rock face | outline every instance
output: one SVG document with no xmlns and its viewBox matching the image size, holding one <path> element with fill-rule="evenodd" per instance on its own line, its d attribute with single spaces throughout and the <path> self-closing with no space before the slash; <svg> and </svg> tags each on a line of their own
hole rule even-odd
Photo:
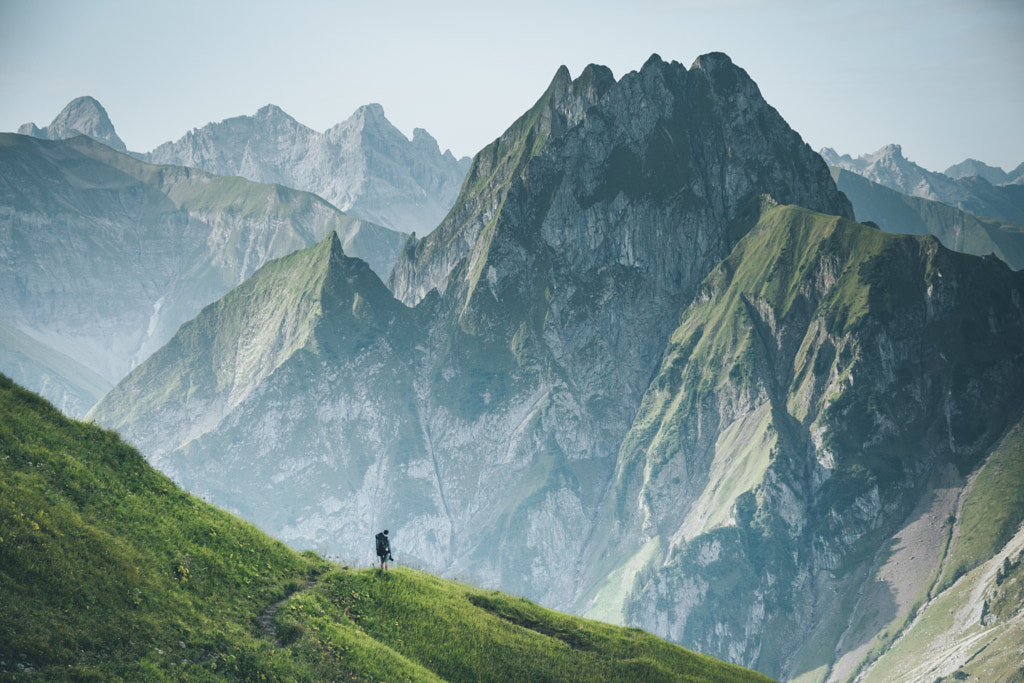
<svg viewBox="0 0 1024 683">
<path fill-rule="evenodd" d="M 655 57 L 617 82 L 606 68 L 590 65 L 575 80 L 562 68 L 534 106 L 474 159 L 461 195 L 436 231 L 405 246 L 386 289 L 361 262 L 346 257 L 334 238 L 269 264 L 192 321 L 105 397 L 89 416 L 120 431 L 186 487 L 249 518 L 288 543 L 368 565 L 376 529 L 391 528 L 396 558 L 535 598 L 548 605 L 633 624 L 778 677 L 843 678 L 868 656 L 860 649 L 877 635 L 888 646 L 932 572 L 893 578 L 893 604 L 849 598 L 889 586 L 870 581 L 877 566 L 904 551 L 885 552 L 913 522 L 915 509 L 954 509 L 965 475 L 986 459 L 1024 405 L 1024 278 L 997 260 L 954 254 L 930 237 L 895 236 L 852 222 L 852 210 L 820 159 L 761 97 L 755 84 L 723 54 L 709 54 L 687 68 Z M 913 555 L 938 568 L 943 528 L 925 524 Z"/>
<path fill-rule="evenodd" d="M 62 140 L 81 135 L 85 135 L 118 151 L 126 151 L 125 145 L 115 131 L 106 111 L 98 101 L 87 95 L 71 101 L 57 116 L 49 126 L 40 129 L 33 123 L 26 123 L 19 128 L 18 133 L 46 140 Z"/>
<path fill-rule="evenodd" d="M 987 180 L 977 175 L 955 179 L 941 173 L 929 171 L 906 159 L 899 145 L 890 144 L 874 153 L 854 159 L 848 155 L 840 155 L 834 150 L 825 147 L 820 153 L 828 165 L 853 172 L 900 193 L 941 202 L 979 216 L 1024 223 L 1024 186 L 1014 183 L 995 187 Z"/>
<path fill-rule="evenodd" d="M 408 247 L 395 271 L 396 329 L 416 331 L 381 341 L 368 332 L 363 363 L 310 350 L 305 365 L 330 382 L 303 374 L 312 370 L 235 373 L 244 391 L 222 382 L 200 382 L 211 391 L 188 394 L 199 413 L 160 409 L 163 389 L 144 399 L 164 378 L 188 376 L 219 361 L 190 352 L 145 363 L 96 408 L 94 418 L 124 431 L 156 462 L 297 545 L 313 545 L 328 553 L 363 557 L 366 505 L 402 533 L 404 552 L 441 571 L 472 574 L 565 607 L 584 590 L 587 545 L 615 468 L 618 444 L 627 432 L 672 328 L 700 281 L 731 249 L 734 231 L 763 194 L 849 216 L 851 206 L 835 188 L 824 164 L 764 101 L 750 78 L 722 54 L 702 56 L 691 69 L 655 58 L 617 83 L 606 68 L 590 66 L 574 81 L 561 69 L 536 105 L 475 159 L 463 196 L 437 232 Z M 251 480 L 256 461 L 282 470 L 274 477 L 279 494 L 245 495 L 234 483 Z M 307 472 L 298 481 L 348 482 L 307 497 L 283 486 L 293 472 Z M 215 347 L 233 347 L 234 326 L 208 320 Z M 412 498 L 391 495 L 395 480 L 421 482 L 425 489 Z M 386 397 L 358 376 L 392 375 Z M 375 427 L 385 415 L 408 415 L 409 424 Z M 337 425 L 324 433 L 307 422 L 314 413 Z M 271 334 L 259 348 L 293 348 Z M 216 456 L 230 442 L 238 461 Z M 348 329 L 325 312 L 322 325 Z M 385 451 L 410 460 L 385 465 Z M 554 565 L 547 559 L 555 555 L 573 558 Z M 267 429 L 250 430 L 253 419 Z"/>
<path fill-rule="evenodd" d="M 1024 269 L 1024 225 L 1001 220 L 981 218 L 942 203 L 897 192 L 852 172 L 833 167 L 832 173 L 838 187 L 852 202 L 857 220 L 862 222 L 871 221 L 887 232 L 899 234 L 934 235 L 947 247 L 959 252 L 980 255 L 994 254 L 1016 270 Z"/>
<path fill-rule="evenodd" d="M 457 160 L 450 152 L 441 153 L 436 141 L 424 130 L 416 128 L 411 142 L 385 118 L 383 109 L 378 103 L 360 107 L 349 119 L 321 133 L 304 126 L 276 106 L 268 105 L 251 116 L 235 117 L 191 131 L 176 142 L 169 142 L 140 157 L 151 163 L 182 165 L 201 169 L 220 175 L 236 175 L 260 182 L 280 184 L 317 194 L 347 213 L 400 232 L 429 232 L 440 222 L 457 197 L 470 160 Z"/>
<path fill-rule="evenodd" d="M 67 357 L 113 384 L 170 338 L 179 325 L 248 277 L 266 260 L 314 243 L 337 230 L 351 254 L 361 255 L 382 270 L 389 267 L 403 240 L 400 234 L 347 216 L 315 196 L 277 186 L 259 184 L 237 178 L 220 178 L 201 171 L 145 164 L 83 137 L 57 142 L 40 141 L 22 135 L 0 134 L 0 280 L 0 314 L 6 322 L 57 354 Z M 63 404 L 64 399 L 48 391 L 41 374 L 38 381 L 25 384 Z M 4 361 L 17 362 L 11 354 Z"/>
<path fill-rule="evenodd" d="M 1024 378 L 1024 277 L 999 262 L 947 252 L 932 238 L 897 236 L 791 207 L 768 207 L 757 224 L 704 282 L 694 302 L 683 315 L 619 455 L 613 500 L 635 503 L 618 533 L 627 541 L 616 555 L 630 557 L 652 541 L 660 548 L 659 560 L 639 575 L 635 590 L 625 603 L 626 620 L 703 651 L 743 662 L 783 679 L 818 671 L 821 679 L 847 680 L 873 648 L 886 648 L 912 613 L 914 596 L 938 594 L 936 571 L 946 563 L 943 543 L 963 478 L 985 460 L 1018 415 Z M 615 527 L 607 544 L 615 549 Z M 843 596 L 865 596 L 857 603 Z"/>
</svg>

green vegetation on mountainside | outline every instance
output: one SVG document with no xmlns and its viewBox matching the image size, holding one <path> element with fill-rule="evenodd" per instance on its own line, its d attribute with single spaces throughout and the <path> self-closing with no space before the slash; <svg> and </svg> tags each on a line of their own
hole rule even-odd
<svg viewBox="0 0 1024 683">
<path fill-rule="evenodd" d="M 962 575 L 983 563 L 997 553 L 1017 531 L 1024 518 L 1024 448 L 1024 423 L 1020 423 L 1009 431 L 980 470 L 964 504 L 957 537 L 952 541 L 944 572 L 937 585 L 938 590 L 945 589 Z"/>
<path fill-rule="evenodd" d="M 735 596 L 758 596 L 771 619 L 760 636 L 743 641 L 759 650 L 756 659 L 742 659 L 763 671 L 781 673 L 778 652 L 799 650 L 798 632 L 831 633 L 833 642 L 814 645 L 831 661 L 848 614 L 826 611 L 813 626 L 803 620 L 815 612 L 812 594 L 794 589 L 799 567 L 811 557 L 827 566 L 836 585 L 859 586 L 859 576 L 910 509 L 920 488 L 903 482 L 951 461 L 965 475 L 987 454 L 1019 410 L 1024 340 L 1019 303 L 1022 279 L 1002 264 L 947 251 L 932 237 L 893 235 L 839 218 L 766 201 L 760 218 L 706 281 L 683 316 L 622 448 L 615 490 L 617 504 L 639 495 L 645 517 L 634 521 L 677 543 L 666 559 L 642 572 L 624 608 L 627 623 L 650 626 L 670 606 L 659 597 L 666 592 L 700 590 L 701 599 L 681 613 L 667 616 L 674 638 L 708 652 L 734 651 L 735 635 L 749 629 L 751 604 Z M 1020 481 L 1015 455 L 996 460 L 1010 478 L 1002 488 L 982 482 L 994 505 L 1008 506 L 1005 515 L 992 516 L 993 508 L 965 514 L 964 524 L 978 527 L 966 551 L 976 562 L 988 559 L 1019 521 L 1011 481 Z"/>
<path fill-rule="evenodd" d="M 295 553 L 253 527 L 181 491 L 113 433 L 67 419 L 47 403 L 0 376 L 0 612 L 0 659 L 5 675 L 32 668 L 46 677 L 89 680 L 202 678 L 220 667 L 240 674 L 270 665 L 275 651 L 259 639 L 252 625 L 263 608 L 302 586 L 307 578 L 324 568 L 323 561 Z"/>
<path fill-rule="evenodd" d="M 311 553 L 296 553 L 234 517 L 182 492 L 112 433 L 64 417 L 49 404 L 0 376 L 0 611 L 0 676 L 15 680 L 58 680 L 481 681 L 767 681 L 762 675 L 685 650 L 636 629 L 624 629 L 552 612 L 522 599 L 457 584 L 404 568 L 387 573 L 334 567 Z"/>
<path fill-rule="evenodd" d="M 491 591 L 480 590 L 402 568 L 383 575 L 375 570 L 333 572 L 323 577 L 315 589 L 293 597 L 280 608 L 279 631 L 294 650 L 330 658 L 362 647 L 373 658 L 349 662 L 353 674 L 364 675 L 391 653 L 394 678 L 408 676 L 411 680 L 487 681 L 767 681 L 765 676 L 685 650 L 637 629 L 627 629 L 554 612 L 526 600 Z M 376 653 L 366 645 L 372 641 L 381 649 Z"/>
<path fill-rule="evenodd" d="M 513 179 L 520 175 L 528 162 L 538 153 L 551 131 L 537 124 L 546 120 L 550 124 L 554 82 L 533 107 L 521 117 L 499 138 L 488 145 L 475 156 L 456 203 L 440 226 L 416 243 L 414 261 L 425 264 L 435 251 L 446 246 L 460 234 L 459 229 L 475 216 L 498 207 L 485 229 L 492 230 Z M 568 73 L 560 70 L 555 79 L 568 78 Z M 460 220 L 452 220 L 457 215 Z"/>
<path fill-rule="evenodd" d="M 183 325 L 171 340 L 102 399 L 90 414 L 105 424 L 122 425 L 132 422 L 132 416 L 168 403 L 187 403 L 194 395 L 206 400 L 216 397 L 228 399 L 242 395 L 312 339 L 316 323 L 323 315 L 321 296 L 329 262 L 338 238 L 333 233 L 318 245 L 269 262 L 243 284 L 203 310 L 197 317 Z M 200 351 L 210 355 L 210 363 L 194 367 L 186 361 Z M 121 401 L 123 395 L 134 395 L 140 386 L 161 388 L 158 392 L 142 392 L 139 398 Z"/>
<path fill-rule="evenodd" d="M 779 384 L 764 376 L 766 357 L 762 347 L 774 345 L 773 336 L 785 333 L 803 335 L 811 313 L 817 312 L 828 329 L 841 336 L 880 306 L 888 295 L 882 282 L 874 282 L 865 267 L 896 239 L 837 217 L 821 215 L 798 207 L 769 205 L 758 222 L 737 245 L 730 256 L 704 281 L 694 303 L 687 310 L 671 338 L 661 368 L 648 391 L 632 429 L 622 448 L 623 453 L 642 452 L 652 467 L 659 468 L 677 452 L 682 436 L 679 432 L 686 417 L 701 409 L 707 397 L 725 390 L 734 400 L 761 402 L 773 392 L 798 387 L 806 373 L 825 374 L 824 357 L 806 357 L 811 348 L 801 344 L 801 353 L 787 359 L 790 365 L 775 367 Z M 835 284 L 819 294 L 812 290 L 819 279 L 835 279 Z M 790 311 L 797 302 L 796 321 L 791 321 Z M 828 396 L 817 396 L 818 410 Z M 785 400 L 785 393 L 772 398 Z"/>
<path fill-rule="evenodd" d="M 508 128 L 504 133 L 475 156 L 456 202 L 445 219 L 434 231 L 414 244 L 409 260 L 416 267 L 427 264 L 438 250 L 449 249 L 452 265 L 465 256 L 470 260 L 458 277 L 465 280 L 467 289 L 471 294 L 481 275 L 483 266 L 488 260 L 491 238 L 510 192 L 530 183 L 526 168 L 545 148 L 548 140 L 563 133 L 566 127 L 567 109 L 582 107 L 597 99 L 615 82 L 607 68 L 588 65 L 576 80 L 572 80 L 567 68 L 561 66 L 547 89 L 534 105 Z M 467 230 L 477 231 L 467 238 Z"/>
</svg>

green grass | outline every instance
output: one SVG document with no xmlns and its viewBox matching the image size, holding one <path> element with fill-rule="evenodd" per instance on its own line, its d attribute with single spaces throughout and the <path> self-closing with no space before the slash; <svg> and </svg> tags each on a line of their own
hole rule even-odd
<svg viewBox="0 0 1024 683">
<path fill-rule="evenodd" d="M 112 433 L 65 418 L 49 404 L 0 376 L 0 611 L 5 615 L 0 624 L 0 676 L 30 666 L 46 678 L 97 676 L 97 680 L 175 679 L 177 669 L 198 676 L 218 662 L 252 658 L 269 662 L 273 653 L 257 636 L 252 624 L 264 606 L 294 591 L 309 576 L 325 567 L 322 561 L 295 553 L 250 525 L 182 492 Z"/>
<path fill-rule="evenodd" d="M 661 549 L 662 543 L 660 537 L 654 537 L 645 543 L 641 548 L 607 576 L 596 592 L 592 605 L 585 615 L 590 618 L 613 624 L 623 624 L 623 608 L 636 581 L 637 574 L 654 561 Z"/>
<path fill-rule="evenodd" d="M 297 553 L 248 524 L 181 491 L 113 433 L 63 416 L 47 402 L 0 375 L 0 614 L 0 680 L 195 681 L 220 680 L 319 681 L 476 681 L 480 680 L 581 681 L 762 681 L 762 675 L 690 652 L 635 629 L 625 629 L 552 612 L 521 599 L 444 580 L 405 568 L 382 575 L 374 570 L 353 571 L 330 564 L 311 553 Z M 258 620 L 277 604 L 271 630 L 261 630 Z"/>
<path fill-rule="evenodd" d="M 626 629 L 553 612 L 526 600 L 447 581 L 402 567 L 389 572 L 336 570 L 325 576 L 314 590 L 293 597 L 281 608 L 280 630 L 296 636 L 290 647 L 326 658 L 349 656 L 348 666 L 354 675 L 372 677 L 379 666 L 388 665 L 394 680 L 451 681 L 663 681 L 768 680 L 761 675 L 675 646 L 637 629 Z"/>
<path fill-rule="evenodd" d="M 938 586 L 938 591 L 947 588 L 960 576 L 976 567 L 999 551 L 1012 536 L 1024 518 L 1024 487 L 1020 486 L 1024 478 L 1024 421 L 1008 432 L 979 473 L 965 503 L 960 524 L 960 533 L 953 541 L 950 558 Z"/>
</svg>

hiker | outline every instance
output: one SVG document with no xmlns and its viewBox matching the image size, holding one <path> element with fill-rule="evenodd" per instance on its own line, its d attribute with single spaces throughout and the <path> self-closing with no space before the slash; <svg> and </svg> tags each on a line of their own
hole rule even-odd
<svg viewBox="0 0 1024 683">
<path fill-rule="evenodd" d="M 386 571 L 388 568 L 387 564 L 389 560 L 393 561 L 388 536 L 389 532 L 386 528 L 384 531 L 376 535 L 376 553 L 379 558 L 382 570 Z"/>
</svg>

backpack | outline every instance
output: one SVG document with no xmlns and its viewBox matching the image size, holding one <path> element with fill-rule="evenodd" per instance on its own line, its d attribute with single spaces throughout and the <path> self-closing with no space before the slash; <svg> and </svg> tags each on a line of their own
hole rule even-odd
<svg viewBox="0 0 1024 683">
<path fill-rule="evenodd" d="M 381 532 L 375 535 L 376 543 L 376 555 L 381 556 L 388 554 L 388 540 L 386 536 Z"/>
</svg>

